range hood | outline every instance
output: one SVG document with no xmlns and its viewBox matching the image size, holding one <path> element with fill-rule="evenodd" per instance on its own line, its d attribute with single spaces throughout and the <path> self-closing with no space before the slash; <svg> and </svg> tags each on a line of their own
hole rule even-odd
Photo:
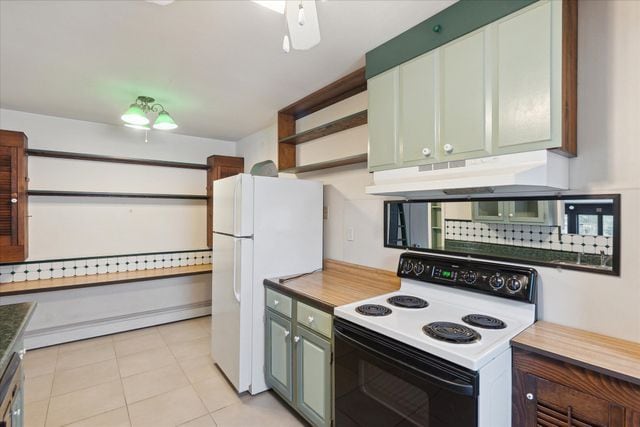
<svg viewBox="0 0 640 427">
<path fill-rule="evenodd" d="M 410 199 L 468 195 L 521 193 L 526 192 L 544 192 L 565 190 L 569 189 L 569 159 L 548 150 L 537 151 L 497 156 L 453 162 L 438 163 L 434 165 L 410 167 L 373 173 L 374 185 L 366 187 L 366 194 L 404 197 Z"/>
</svg>

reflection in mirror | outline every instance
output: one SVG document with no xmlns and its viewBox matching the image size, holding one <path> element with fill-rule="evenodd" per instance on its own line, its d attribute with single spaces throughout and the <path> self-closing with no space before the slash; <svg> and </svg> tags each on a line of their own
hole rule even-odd
<svg viewBox="0 0 640 427">
<path fill-rule="evenodd" d="M 553 265 L 565 268 L 596 271 L 602 273 L 619 274 L 619 195 L 601 196 L 576 196 L 553 198 L 538 198 L 457 200 L 435 201 L 390 201 L 385 203 L 385 246 L 431 252 L 433 251 L 546 265 Z"/>
</svg>

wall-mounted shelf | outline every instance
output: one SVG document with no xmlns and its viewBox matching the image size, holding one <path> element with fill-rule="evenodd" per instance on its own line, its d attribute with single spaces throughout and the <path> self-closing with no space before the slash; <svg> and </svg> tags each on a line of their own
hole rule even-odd
<svg viewBox="0 0 640 427">
<path fill-rule="evenodd" d="M 343 166 L 362 163 L 366 163 L 368 159 L 367 153 L 364 153 L 353 156 L 322 162 L 298 166 L 287 169 L 280 169 L 280 172 L 287 173 L 295 173 L 293 174 L 309 172 Z"/>
<path fill-rule="evenodd" d="M 280 139 L 279 143 L 291 144 L 295 145 L 306 142 L 359 126 L 363 125 L 367 123 L 367 110 L 364 110 L 322 125 L 306 131 L 295 134 L 285 138 Z"/>
<path fill-rule="evenodd" d="M 300 133 L 296 133 L 295 121 L 299 119 L 366 90 L 367 86 L 365 75 L 365 69 L 361 68 L 282 109 L 278 113 L 278 167 L 281 172 L 299 173 L 323 169 L 350 164 L 360 163 L 367 160 L 354 160 L 354 158 L 362 159 L 361 155 L 303 166 L 296 166 L 296 145 L 313 140 L 367 123 L 367 111 L 362 111 Z"/>
<path fill-rule="evenodd" d="M 122 157 L 69 152 L 35 149 L 29 149 L 25 151 L 27 155 L 32 156 L 80 160 L 119 163 L 133 164 L 149 166 L 167 167 L 178 168 L 191 169 L 208 170 L 208 164 L 189 163 L 157 160 Z"/>
<path fill-rule="evenodd" d="M 160 199 L 177 199 L 200 200 L 207 200 L 207 195 L 173 194 L 138 193 L 95 192 L 71 191 L 35 190 L 28 190 L 28 196 L 51 196 L 74 197 L 100 197 L 123 198 L 137 198 Z"/>
</svg>

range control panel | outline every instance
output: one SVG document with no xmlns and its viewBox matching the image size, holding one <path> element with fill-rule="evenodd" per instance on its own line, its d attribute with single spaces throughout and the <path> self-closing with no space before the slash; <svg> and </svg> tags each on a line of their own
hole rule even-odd
<svg viewBox="0 0 640 427">
<path fill-rule="evenodd" d="M 536 282 L 537 274 L 536 269 L 476 261 L 470 261 L 409 252 L 401 255 L 397 275 L 401 277 L 489 294 L 530 303 L 535 303 L 536 295 Z"/>
</svg>

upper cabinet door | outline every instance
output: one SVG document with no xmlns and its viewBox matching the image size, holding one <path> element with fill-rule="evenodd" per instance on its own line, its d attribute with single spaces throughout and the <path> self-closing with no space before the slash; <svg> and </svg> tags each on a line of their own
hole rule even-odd
<svg viewBox="0 0 640 427">
<path fill-rule="evenodd" d="M 435 122 L 436 106 L 436 93 L 435 52 L 430 52 L 400 66 L 400 142 L 403 166 L 410 166 L 433 162 L 436 158 L 436 126 Z"/>
<path fill-rule="evenodd" d="M 444 46 L 440 50 L 441 59 L 440 74 L 441 95 L 440 110 L 440 124 L 441 128 L 439 149 L 440 159 L 444 161 L 485 156 L 489 154 L 490 146 L 488 136 L 490 129 L 490 109 L 486 106 L 491 102 L 488 93 L 488 87 L 486 58 L 487 32 L 484 28 L 454 41 Z"/>
<path fill-rule="evenodd" d="M 399 68 L 397 67 L 368 80 L 368 113 L 369 153 L 368 162 L 369 170 L 377 170 L 394 168 L 398 162 L 398 114 Z"/>
<path fill-rule="evenodd" d="M 27 139 L 24 133 L 0 130 L 0 262 L 17 262 L 24 261 L 28 256 L 27 242 L 28 238 L 27 233 L 27 160 L 24 153 L 27 146 Z"/>
<path fill-rule="evenodd" d="M 561 141 L 560 92 L 561 80 L 561 44 L 553 40 L 561 36 L 561 24 L 562 2 L 552 2 L 542 1 L 495 23 L 496 38 L 494 59 L 495 69 L 494 142 L 494 153 L 501 154 L 560 146 Z"/>
</svg>

